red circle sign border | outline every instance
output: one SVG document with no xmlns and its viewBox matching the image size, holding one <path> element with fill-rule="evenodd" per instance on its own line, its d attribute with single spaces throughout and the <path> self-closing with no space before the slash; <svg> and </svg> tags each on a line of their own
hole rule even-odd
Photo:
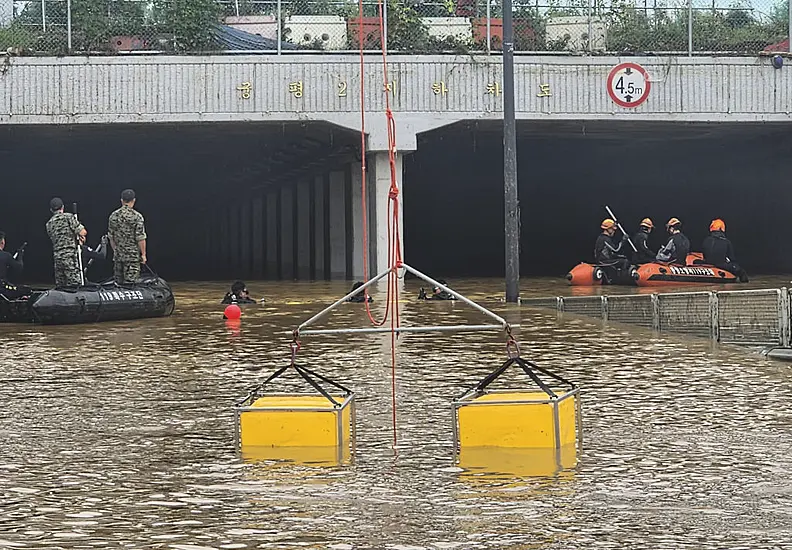
<svg viewBox="0 0 792 550">
<path fill-rule="evenodd" d="M 609 97 L 618 105 L 627 108 L 633 108 L 639 106 L 647 100 L 651 89 L 651 83 L 647 71 L 641 66 L 635 63 L 627 62 L 629 63 L 622 63 L 614 67 L 610 72 L 607 79 L 607 89 Z M 643 75 L 646 85 L 643 93 L 635 102 L 627 103 L 620 99 L 613 93 L 612 88 L 613 79 L 618 72 L 626 68 L 630 68 L 639 72 Z"/>
</svg>

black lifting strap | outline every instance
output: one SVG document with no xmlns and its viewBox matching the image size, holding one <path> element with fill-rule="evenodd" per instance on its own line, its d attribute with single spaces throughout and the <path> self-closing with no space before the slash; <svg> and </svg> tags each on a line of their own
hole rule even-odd
<svg viewBox="0 0 792 550">
<path fill-rule="evenodd" d="M 313 378 L 316 378 L 345 392 L 346 397 L 352 393 L 349 389 L 305 367 L 295 364 L 289 364 L 276 371 L 263 382 L 250 391 L 248 395 L 242 402 L 243 403 L 254 397 L 260 396 L 260 390 L 269 383 L 282 375 L 288 370 L 292 368 L 310 385 L 323 396 L 329 400 L 336 408 L 342 406 Z"/>
<path fill-rule="evenodd" d="M 547 384 L 539 378 L 534 369 L 558 381 L 568 385 L 573 389 L 576 388 L 574 384 L 563 378 L 532 362 L 523 359 L 519 357 L 514 357 L 508 359 L 499 367 L 487 376 L 472 389 L 467 391 L 463 396 L 472 393 L 479 395 L 483 394 L 485 389 L 505 372 L 511 365 L 518 364 L 521 368 L 542 391 L 552 398 L 557 398 L 557 396 Z"/>
</svg>

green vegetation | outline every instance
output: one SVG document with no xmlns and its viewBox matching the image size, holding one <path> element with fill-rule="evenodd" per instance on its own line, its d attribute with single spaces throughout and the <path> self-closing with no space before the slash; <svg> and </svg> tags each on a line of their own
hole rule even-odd
<svg viewBox="0 0 792 550">
<path fill-rule="evenodd" d="M 276 1 L 241 0 L 236 1 L 198 0 L 72 0 L 72 52 L 113 52 L 113 37 L 130 37 L 143 42 L 145 49 L 195 53 L 217 49 L 212 36 L 213 27 L 227 15 L 246 15 L 276 15 Z M 469 52 L 485 49 L 486 3 L 462 4 L 462 0 L 386 0 L 388 4 L 388 44 L 390 50 L 410 53 Z M 685 52 L 688 45 L 688 12 L 686 8 L 639 7 L 631 0 L 621 0 L 604 5 L 602 0 L 593 0 L 592 13 L 595 20 L 604 22 L 607 32 L 606 51 L 617 53 Z M 736 3 L 727 9 L 696 9 L 693 14 L 693 46 L 695 51 L 755 54 L 768 45 L 786 39 L 788 31 L 787 0 L 778 4 L 767 14 Z M 67 53 L 66 2 L 59 0 L 45 0 L 47 27 L 42 26 L 41 2 L 31 1 L 8 28 L 0 28 L 0 48 L 21 53 L 62 55 Z M 548 33 L 548 24 L 555 18 L 565 16 L 587 17 L 589 8 L 587 0 L 544 0 L 544 8 L 517 4 L 514 15 L 516 51 L 566 51 L 571 37 Z M 283 18 L 293 15 L 337 15 L 349 21 L 348 48 L 358 48 L 357 28 L 358 6 L 356 0 L 282 0 Z M 430 34 L 425 17 L 455 17 L 457 2 L 475 16 L 473 38 L 462 40 L 456 37 L 438 38 Z M 379 9 L 376 2 L 365 0 L 364 9 L 365 48 L 380 48 L 378 25 Z M 492 29 L 500 29 L 501 0 L 494 0 L 491 6 Z M 499 32 L 493 31 L 492 49 L 499 49 Z M 318 42 L 307 47 L 322 48 Z"/>
</svg>

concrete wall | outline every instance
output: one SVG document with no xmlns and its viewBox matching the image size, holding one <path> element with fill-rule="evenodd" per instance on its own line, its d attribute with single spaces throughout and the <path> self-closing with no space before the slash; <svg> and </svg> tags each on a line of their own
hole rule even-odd
<svg viewBox="0 0 792 550">
<path fill-rule="evenodd" d="M 24 124 L 35 123 L 297 120 L 326 120 L 353 128 L 359 125 L 358 56 L 309 55 L 284 58 L 273 56 L 178 57 L 172 56 L 61 58 L 11 58 L 9 70 L 0 75 L 0 122 Z M 558 57 L 517 57 L 515 71 L 517 117 L 531 119 L 597 118 L 641 120 L 792 120 L 792 69 L 774 70 L 766 60 L 754 58 L 628 58 L 648 70 L 653 87 L 646 102 L 635 109 L 617 107 L 606 92 L 608 72 L 623 59 L 611 57 Z M 410 135 L 459 120 L 500 118 L 503 95 L 487 92 L 487 86 L 502 82 L 500 57 L 491 56 L 390 56 L 391 99 L 402 142 L 414 139 Z M 372 58 L 365 67 L 366 110 L 371 113 L 384 112 L 381 64 Z M 380 142 L 374 149 L 384 149 L 383 120 L 371 120 L 370 128 Z M 244 98 L 238 87 L 248 81 L 253 86 L 249 100 Z M 289 92 L 289 83 L 302 82 L 302 98 Z M 338 82 L 348 83 L 347 96 L 338 95 Z M 436 94 L 432 86 L 443 82 L 448 92 Z"/>
</svg>

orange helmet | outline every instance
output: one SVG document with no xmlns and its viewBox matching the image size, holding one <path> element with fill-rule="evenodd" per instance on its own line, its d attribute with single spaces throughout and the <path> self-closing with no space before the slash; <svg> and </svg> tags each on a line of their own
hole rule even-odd
<svg viewBox="0 0 792 550">
<path fill-rule="evenodd" d="M 601 224 L 601 229 L 605 230 L 610 229 L 615 227 L 615 221 L 609 218 L 606 218 Z"/>
<path fill-rule="evenodd" d="M 725 232 L 725 223 L 720 219 L 716 219 L 711 222 L 709 229 L 710 232 L 717 231 L 721 231 Z"/>
<path fill-rule="evenodd" d="M 653 223 L 651 219 L 649 218 L 645 218 L 640 222 L 640 226 L 645 227 L 652 229 L 653 227 Z"/>
<path fill-rule="evenodd" d="M 677 218 L 673 217 L 667 222 L 666 226 L 667 228 L 679 225 L 681 225 L 681 221 Z"/>
</svg>

